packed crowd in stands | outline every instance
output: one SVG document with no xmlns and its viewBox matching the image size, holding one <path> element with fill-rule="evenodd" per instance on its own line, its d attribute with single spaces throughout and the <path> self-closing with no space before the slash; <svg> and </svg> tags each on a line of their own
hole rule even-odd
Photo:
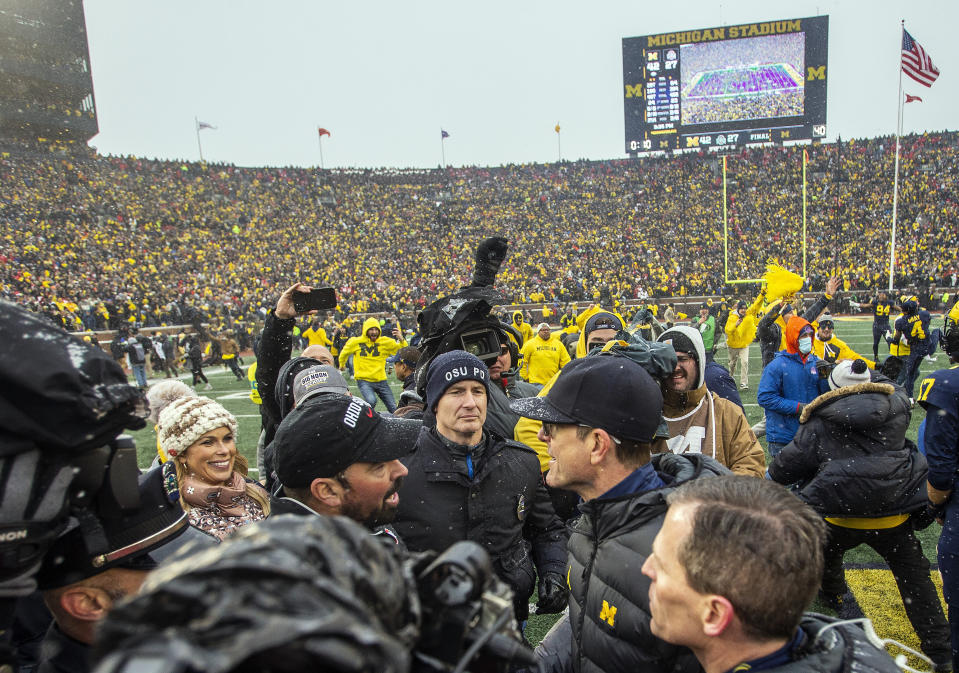
<svg viewBox="0 0 959 673">
<path fill-rule="evenodd" d="M 218 315 L 242 320 L 271 305 L 292 279 L 334 286 L 346 312 L 386 310 L 407 315 L 467 282 L 475 242 L 495 233 L 510 239 L 510 255 L 496 282 L 510 301 L 558 302 L 729 292 L 724 285 L 723 188 L 722 161 L 713 155 L 422 170 L 259 168 L 101 156 L 86 148 L 52 151 L 42 146 L 9 145 L 0 157 L 0 175 L 6 188 L 0 198 L 0 296 L 59 317 L 70 330 L 116 328 L 120 323 L 181 324 Z M 878 138 L 807 147 L 745 149 L 727 158 L 729 279 L 757 278 L 768 260 L 801 272 L 803 263 L 803 153 L 808 151 L 807 256 L 809 287 L 820 288 L 828 275 L 839 272 L 847 290 L 870 291 L 887 283 L 895 141 Z M 897 285 L 952 284 L 959 198 L 959 135 L 949 132 L 902 139 L 897 240 Z"/>
</svg>

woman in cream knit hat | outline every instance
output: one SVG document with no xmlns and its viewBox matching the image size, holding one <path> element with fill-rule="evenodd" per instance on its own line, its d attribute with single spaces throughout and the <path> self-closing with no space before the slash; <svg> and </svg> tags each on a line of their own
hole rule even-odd
<svg viewBox="0 0 959 673">
<path fill-rule="evenodd" d="M 259 484 L 245 478 L 248 466 L 245 458 L 237 452 L 235 441 L 237 421 L 223 406 L 211 399 L 203 397 L 182 397 L 171 402 L 160 412 L 157 425 L 158 444 L 169 459 L 164 465 L 166 478 L 176 480 L 183 509 L 187 511 L 192 525 L 222 540 L 238 527 L 263 519 L 269 514 L 268 494 Z"/>
</svg>

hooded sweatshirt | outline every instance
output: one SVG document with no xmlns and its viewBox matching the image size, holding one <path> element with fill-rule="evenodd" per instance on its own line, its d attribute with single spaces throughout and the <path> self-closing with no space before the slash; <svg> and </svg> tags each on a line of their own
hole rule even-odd
<svg viewBox="0 0 959 673">
<path fill-rule="evenodd" d="M 532 327 L 524 321 L 523 316 L 521 311 L 514 311 L 512 315 L 512 326 L 522 335 L 522 342 L 518 345 L 523 346 L 533 335 Z"/>
<path fill-rule="evenodd" d="M 737 474 L 760 477 L 765 474 L 765 454 L 738 405 L 709 391 L 706 386 L 704 376 L 705 350 L 702 338 L 698 330 L 688 326 L 676 326 L 665 331 L 656 341 L 668 342 L 673 334 L 683 334 L 693 343 L 698 366 L 695 387 L 685 392 L 671 391 L 663 384 L 664 405 L 663 412 L 671 438 L 664 443 L 657 441 L 653 451 L 670 451 L 677 454 L 701 453 L 715 459 Z"/>
<path fill-rule="evenodd" d="M 803 405 L 808 403 L 829 389 L 827 380 L 819 378 L 816 366 L 818 359 L 813 353 L 802 355 L 798 349 L 799 332 L 810 323 L 804 319 L 793 315 L 786 325 L 786 351 L 780 351 L 764 370 L 760 381 L 757 398 L 759 405 L 765 409 L 767 425 L 767 441 L 785 445 L 790 442 L 799 426 L 799 414 Z"/>
<path fill-rule="evenodd" d="M 393 355 L 401 348 L 407 345 L 405 339 L 397 341 L 389 337 L 380 335 L 376 340 L 370 339 L 367 335 L 368 330 L 372 328 L 381 329 L 379 322 L 376 318 L 368 318 L 363 324 L 361 334 L 348 340 L 341 351 L 338 359 L 340 368 L 344 367 L 350 355 L 354 355 L 354 363 L 355 379 L 373 382 L 386 381 L 385 363 L 386 358 Z"/>
</svg>

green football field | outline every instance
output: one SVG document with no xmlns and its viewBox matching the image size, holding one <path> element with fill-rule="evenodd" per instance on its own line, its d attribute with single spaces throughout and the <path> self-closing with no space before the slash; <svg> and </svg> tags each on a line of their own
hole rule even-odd
<svg viewBox="0 0 959 673">
<path fill-rule="evenodd" d="M 872 618 L 880 636 L 894 639 L 919 650 L 918 640 L 905 616 L 901 600 L 894 581 L 879 556 L 863 545 L 846 554 L 847 579 L 851 589 L 843 615 L 852 617 L 864 615 Z M 204 369 L 213 386 L 212 390 L 199 392 L 219 401 L 236 416 L 239 424 L 238 439 L 239 450 L 255 465 L 256 444 L 260 429 L 259 407 L 249 399 L 249 387 L 246 381 L 240 382 L 225 368 L 218 366 Z M 872 355 L 871 318 L 836 318 L 836 335 L 844 340 L 853 349 L 871 359 Z M 756 401 L 756 391 L 761 372 L 761 363 L 758 343 L 754 343 L 750 349 L 749 390 L 741 393 L 748 421 L 753 425 L 763 417 Z M 155 456 L 155 436 L 152 427 L 133 433 L 137 443 L 141 467 L 147 467 Z M 941 588 L 941 582 L 936 565 L 935 547 L 941 527 L 934 524 L 919 534 L 925 551 L 933 566 L 933 579 Z M 526 635 L 536 643 L 555 620 L 554 616 L 531 616 Z M 918 428 L 924 417 L 924 412 L 918 405 L 913 411 L 908 436 L 915 441 Z M 944 353 L 938 352 L 936 364 L 923 362 L 920 376 L 946 366 L 948 361 Z M 717 353 L 717 361 L 724 365 L 729 364 L 725 348 L 721 347 Z M 880 360 L 888 355 L 888 348 L 883 342 L 880 346 Z M 390 376 L 396 396 L 402 387 Z M 828 609 L 817 603 L 812 609 L 829 613 Z M 932 325 L 941 326 L 941 318 L 936 317 Z M 190 377 L 188 373 L 180 376 L 189 383 Z M 355 384 L 351 383 L 351 389 L 357 394 Z M 382 409 L 381 401 L 377 408 Z"/>
</svg>

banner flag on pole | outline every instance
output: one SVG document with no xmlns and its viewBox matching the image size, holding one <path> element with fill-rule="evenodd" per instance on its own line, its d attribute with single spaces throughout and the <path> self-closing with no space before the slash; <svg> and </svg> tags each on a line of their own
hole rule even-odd
<svg viewBox="0 0 959 673">
<path fill-rule="evenodd" d="M 903 28 L 901 55 L 901 68 L 905 74 L 923 86 L 930 87 L 938 77 L 940 73 L 919 43 L 915 41 L 907 31 Z"/>
<path fill-rule="evenodd" d="M 324 128 L 320 127 L 318 129 L 319 138 L 325 135 L 327 136 L 331 136 L 331 135 L 330 131 Z"/>
<path fill-rule="evenodd" d="M 907 93 L 906 95 L 905 93 L 905 103 L 916 102 L 914 101 L 923 102 L 922 98 L 918 96 L 914 96 Z"/>
<path fill-rule="evenodd" d="M 556 133 L 560 133 L 561 129 L 560 125 L 561 124 L 557 123 L 554 130 L 555 130 Z"/>
<path fill-rule="evenodd" d="M 442 128 L 441 130 L 441 140 L 444 139 L 449 138 L 450 136 L 450 134 L 444 130 Z"/>
<path fill-rule="evenodd" d="M 211 124 L 201 121 L 197 121 L 197 131 L 207 129 L 217 130 L 217 128 Z"/>
</svg>

